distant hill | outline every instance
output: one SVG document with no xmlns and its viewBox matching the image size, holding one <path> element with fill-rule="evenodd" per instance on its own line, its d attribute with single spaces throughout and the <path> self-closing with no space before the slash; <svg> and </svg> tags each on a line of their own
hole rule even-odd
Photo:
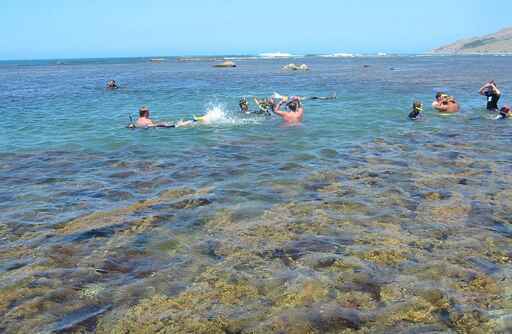
<svg viewBox="0 0 512 334">
<path fill-rule="evenodd" d="M 512 27 L 508 27 L 497 32 L 489 35 L 460 40 L 452 44 L 446 45 L 433 50 L 434 53 L 451 54 L 489 53 L 512 53 Z"/>
</svg>

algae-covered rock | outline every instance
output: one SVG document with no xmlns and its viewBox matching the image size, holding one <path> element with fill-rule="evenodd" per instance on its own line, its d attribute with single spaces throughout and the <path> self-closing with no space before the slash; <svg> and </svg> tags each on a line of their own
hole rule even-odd
<svg viewBox="0 0 512 334">
<path fill-rule="evenodd" d="M 112 227 L 118 225 L 123 224 L 129 221 L 130 216 L 144 210 L 149 209 L 157 205 L 161 205 L 168 203 L 171 208 L 177 210 L 195 208 L 201 206 L 207 205 L 211 202 L 205 198 L 183 198 L 195 194 L 199 195 L 205 193 L 200 190 L 196 191 L 186 188 L 181 188 L 177 189 L 173 189 L 162 192 L 159 196 L 155 198 L 137 202 L 127 207 L 105 212 L 96 212 L 92 214 L 77 218 L 69 222 L 57 226 L 56 231 L 60 234 L 69 234 L 83 232 L 91 230 L 97 230 L 108 227 Z M 175 202 L 178 199 L 183 200 Z"/>
<path fill-rule="evenodd" d="M 283 66 L 283 68 L 281 69 L 288 71 L 309 71 L 309 67 L 305 64 L 296 64 L 290 63 L 290 64 Z"/>
<path fill-rule="evenodd" d="M 310 305 L 319 301 L 325 298 L 329 294 L 329 289 L 320 282 L 312 281 L 307 281 L 302 284 L 294 287 L 285 292 L 277 298 L 274 302 L 275 307 L 282 308 L 291 308 L 300 307 L 306 305 Z"/>
<path fill-rule="evenodd" d="M 395 265 L 399 264 L 407 259 L 407 254 L 402 250 L 395 250 L 389 249 L 391 250 L 374 250 L 364 254 L 363 253 L 361 257 L 366 260 L 376 263 L 380 265 Z"/>
</svg>

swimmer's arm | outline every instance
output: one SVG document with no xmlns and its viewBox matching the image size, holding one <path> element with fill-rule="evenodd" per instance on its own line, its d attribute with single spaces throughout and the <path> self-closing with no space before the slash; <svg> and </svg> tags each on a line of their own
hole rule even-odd
<svg viewBox="0 0 512 334">
<path fill-rule="evenodd" d="M 260 111 L 266 111 L 261 105 L 259 101 L 255 96 L 253 99 L 257 106 Z"/>
<path fill-rule="evenodd" d="M 299 117 L 300 117 L 302 118 L 304 114 L 304 109 L 305 108 L 301 107 L 298 109 Z"/>
<path fill-rule="evenodd" d="M 299 117 L 301 117 L 302 118 L 304 114 L 304 108 L 301 103 L 301 101 L 304 99 L 301 97 L 296 97 L 296 101 L 297 99 L 299 103 L 299 107 L 297 111 L 299 113 Z"/>
<path fill-rule="evenodd" d="M 501 91 L 496 87 L 497 86 L 493 84 L 492 86 L 493 90 L 496 95 L 501 96 Z"/>
<path fill-rule="evenodd" d="M 480 95 L 485 95 L 485 91 L 489 86 L 490 88 L 490 83 L 487 83 L 481 87 L 479 91 Z"/>
<path fill-rule="evenodd" d="M 437 103 L 439 102 L 434 101 L 432 105 L 432 107 L 438 111 L 442 112 L 446 112 L 448 110 L 448 106 Z"/>
<path fill-rule="evenodd" d="M 285 102 L 283 101 L 281 101 L 281 102 L 275 105 L 274 104 L 273 111 L 274 113 L 282 117 L 287 115 L 285 114 L 287 113 L 280 111 L 280 109 L 281 105 Z"/>
<path fill-rule="evenodd" d="M 440 105 L 434 108 L 436 109 L 440 112 L 447 112 L 448 110 L 448 106 L 442 105 Z"/>
</svg>

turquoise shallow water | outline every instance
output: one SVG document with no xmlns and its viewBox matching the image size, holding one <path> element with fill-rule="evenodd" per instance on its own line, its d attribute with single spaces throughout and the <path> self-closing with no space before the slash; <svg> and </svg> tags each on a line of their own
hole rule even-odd
<svg viewBox="0 0 512 334">
<path fill-rule="evenodd" d="M 155 321 L 171 332 L 206 332 L 202 326 L 214 318 L 213 329 L 226 332 L 313 332 L 412 330 L 465 330 L 473 327 L 499 331 L 506 327 L 511 308 L 511 260 L 512 158 L 510 122 L 491 120 L 477 91 L 483 82 L 494 78 L 504 94 L 500 103 L 509 103 L 512 86 L 512 57 L 485 56 L 443 57 L 400 56 L 333 59 L 310 57 L 291 60 L 237 59 L 237 69 L 214 69 L 210 60 L 183 62 L 170 58 L 156 65 L 144 59 L 0 62 L 0 108 L 4 117 L 0 149 L 0 251 L 1 330 L 14 333 L 21 328 L 35 328 L 42 332 L 104 331 L 135 332 Z M 285 127 L 277 117 L 246 117 L 237 113 L 239 96 L 267 96 L 275 92 L 308 96 L 337 94 L 337 101 L 307 101 L 304 123 L 297 127 Z M 181 129 L 127 130 L 125 126 L 141 105 L 149 105 L 154 119 L 172 121 L 210 112 L 221 116 L 211 124 Z M 461 102 L 462 113 L 448 117 L 439 116 L 429 107 L 436 90 L 446 90 Z M 413 123 L 406 117 L 415 98 L 424 101 L 426 121 Z M 280 68 L 291 61 L 308 63 L 312 70 L 305 73 L 284 73 Z M 147 306 L 168 320 L 148 320 L 139 314 Z M 106 92 L 103 84 L 114 77 L 122 89 Z M 178 300 L 197 314 L 193 317 L 169 301 Z M 320 309 L 333 318 L 321 317 Z"/>
</svg>

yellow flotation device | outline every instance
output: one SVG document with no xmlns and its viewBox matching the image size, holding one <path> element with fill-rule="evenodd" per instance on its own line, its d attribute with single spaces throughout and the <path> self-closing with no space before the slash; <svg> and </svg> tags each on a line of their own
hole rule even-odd
<svg viewBox="0 0 512 334">
<path fill-rule="evenodd" d="M 193 120 L 197 122 L 201 122 L 204 121 L 204 120 L 206 116 L 197 116 L 193 115 Z"/>
</svg>

